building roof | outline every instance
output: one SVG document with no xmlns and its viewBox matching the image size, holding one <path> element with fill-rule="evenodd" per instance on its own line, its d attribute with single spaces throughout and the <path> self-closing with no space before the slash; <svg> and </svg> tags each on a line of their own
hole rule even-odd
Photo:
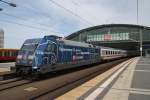
<svg viewBox="0 0 150 100">
<path fill-rule="evenodd" d="M 66 39 L 68 39 L 74 37 L 79 34 L 84 32 L 93 30 L 98 29 L 104 28 L 115 27 L 131 27 L 129 28 L 133 27 L 136 28 L 134 27 L 141 28 L 142 28 L 150 30 L 150 27 L 138 25 L 130 24 L 102 24 L 104 25 L 100 25 L 91 27 L 84 29 L 81 30 L 73 33 L 66 37 Z"/>
</svg>

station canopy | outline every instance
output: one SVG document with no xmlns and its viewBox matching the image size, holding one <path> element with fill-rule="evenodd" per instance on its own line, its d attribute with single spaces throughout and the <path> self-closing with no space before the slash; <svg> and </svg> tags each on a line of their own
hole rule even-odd
<svg viewBox="0 0 150 100">
<path fill-rule="evenodd" d="M 95 45 L 106 46 L 116 48 L 127 50 L 136 50 L 138 51 L 140 47 L 140 41 L 142 37 L 143 45 L 147 45 L 150 44 L 150 27 L 142 26 L 138 25 L 126 24 L 104 24 L 106 25 L 102 25 L 91 27 L 84 29 L 81 30 L 71 34 L 65 38 L 67 39 L 75 41 L 90 43 Z"/>
</svg>

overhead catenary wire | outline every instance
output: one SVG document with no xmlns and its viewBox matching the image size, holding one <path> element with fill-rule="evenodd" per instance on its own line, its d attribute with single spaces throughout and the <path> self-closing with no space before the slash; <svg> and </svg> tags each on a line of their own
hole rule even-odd
<svg viewBox="0 0 150 100">
<path fill-rule="evenodd" d="M 73 15 L 79 18 L 83 21 L 90 25 L 94 25 L 94 24 L 88 21 L 77 14 L 73 12 L 67 8 L 66 8 L 60 4 L 52 0 L 48 0 L 51 2 L 61 8 Z"/>
<path fill-rule="evenodd" d="M 28 7 L 20 4 L 17 4 L 18 5 L 16 9 L 18 9 L 19 7 L 23 9 L 25 9 L 34 13 L 35 14 L 51 19 L 50 20 L 54 20 L 54 18 L 46 13 L 43 12 L 39 12 L 38 10 L 35 10 L 32 6 Z M 17 18 L 17 19 L 24 20 L 25 21 L 26 18 L 23 17 L 19 17 L 14 15 L 7 14 L 5 13 L 5 15 L 7 15 L 7 16 L 11 16 L 11 17 Z M 46 24 L 42 24 L 42 26 L 48 27 L 47 25 L 50 25 L 50 27 L 49 28 L 53 28 L 55 26 L 55 24 L 57 24 L 57 23 L 48 24 L 47 22 Z M 34 22 L 34 21 L 31 22 L 36 23 L 40 25 L 42 23 Z M 61 24 L 62 22 L 66 24 L 66 22 L 64 22 L 64 20 L 61 21 Z M 74 16 L 77 16 L 77 15 L 74 15 Z M 80 17 L 79 15 L 78 17 Z M 81 18 L 80 18 L 81 19 Z M 59 23 L 59 22 L 58 22 Z M 53 24 L 53 25 L 52 24 Z M 58 30 L 59 31 L 59 30 Z M 59 32 L 60 33 L 60 32 Z M 62 32 L 61 33 L 62 33 Z"/>
<path fill-rule="evenodd" d="M 55 33 L 63 34 L 65 33 L 62 33 L 55 31 L 50 30 L 37 27 L 33 26 L 20 23 L 7 20 L 4 20 L 0 19 L 1 22 L 6 22 L 7 23 L 19 25 L 29 28 L 38 30 L 43 31 L 47 31 Z"/>
<path fill-rule="evenodd" d="M 30 7 L 26 7 L 27 6 L 19 5 L 19 4 L 17 4 L 18 5 L 17 9 L 18 9 L 18 7 L 24 8 L 23 9 L 26 9 L 32 11 L 34 13 L 49 18 L 53 20 L 53 18 L 50 15 L 48 15 L 45 13 L 44 12 L 41 12 L 34 10 L 34 8 L 32 7 L 30 8 Z M 26 18 L 20 17 L 14 15 L 7 14 L 5 13 L 5 15 L 7 15 L 7 16 L 11 16 L 11 17 L 17 18 L 17 19 L 24 20 L 25 21 Z M 82 17 L 77 15 L 78 15 L 68 9 L 68 11 L 70 11 L 70 14 L 72 12 L 73 15 L 78 17 L 78 18 L 80 18 L 80 20 L 82 20 L 83 21 L 84 19 L 82 20 Z M 37 26 L 36 27 L 32 25 L 34 27 L 34 29 L 47 30 L 47 29 L 39 28 Z M 43 26 L 47 27 L 47 24 L 45 25 L 37 22 L 31 21 L 38 24 L 41 24 Z M 26 25 L 25 23 L 24 25 L 26 25 L 26 26 L 31 26 L 31 25 Z M 49 28 L 53 27 L 51 25 Z M 62 32 L 57 32 L 57 33 L 62 33 Z M 22 24 L 22 23 L 19 23 L 19 24 Z M 53 31 L 53 32 L 56 32 L 56 31 Z M 89 23 L 91 25 L 91 23 Z M 67 10 L 67 8 L 66 9 Z M 63 7 L 63 6 L 62 7 Z M 65 8 L 64 9 L 65 9 Z M 15 22 L 16 23 L 16 22 Z M 50 24 L 49 24 L 50 25 Z M 54 25 L 53 25 L 54 26 Z"/>
<path fill-rule="evenodd" d="M 7 12 L 4 12 L 0 13 L 1 14 L 11 17 L 13 17 L 17 19 L 22 20 L 28 22 L 26 18 L 20 17 L 6 13 Z M 35 24 L 39 24 L 41 26 L 48 27 L 46 28 L 51 28 L 51 27 L 41 23 L 33 21 L 29 21 L 35 23 Z"/>
<path fill-rule="evenodd" d="M 20 6 L 17 6 L 24 9 L 28 9 L 26 10 L 30 11 L 35 14 L 38 15 L 42 16 L 51 20 L 54 20 L 52 16 L 51 16 L 46 13 L 42 12 L 40 12 L 34 9 L 35 8 L 31 6 L 29 7 L 22 5 L 16 4 Z M 65 24 L 67 23 L 63 20 L 62 19 L 61 24 L 63 22 Z M 51 24 L 47 24 L 50 25 L 52 28 L 52 25 Z M 54 22 L 53 25 L 54 27 Z M 57 24 L 56 22 L 55 24 Z"/>
</svg>

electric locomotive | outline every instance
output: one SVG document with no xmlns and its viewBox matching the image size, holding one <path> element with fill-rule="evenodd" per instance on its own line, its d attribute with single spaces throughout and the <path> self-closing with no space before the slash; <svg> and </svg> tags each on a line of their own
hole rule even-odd
<svg viewBox="0 0 150 100">
<path fill-rule="evenodd" d="M 92 64 L 93 63 L 97 63 L 101 61 L 100 51 L 100 47 L 94 46 L 90 44 L 72 41 L 68 40 L 63 40 L 62 38 L 55 36 L 52 35 L 48 36 L 44 36 L 43 38 L 37 39 L 30 39 L 26 40 L 20 50 L 19 50 L 16 62 L 16 72 L 22 74 L 43 74 L 49 72 L 65 69 L 69 68 L 78 67 L 84 65 Z"/>
</svg>

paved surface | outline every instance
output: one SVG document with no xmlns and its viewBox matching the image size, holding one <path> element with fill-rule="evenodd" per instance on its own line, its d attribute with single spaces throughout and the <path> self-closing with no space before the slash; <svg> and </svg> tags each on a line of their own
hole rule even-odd
<svg viewBox="0 0 150 100">
<path fill-rule="evenodd" d="M 90 100 L 94 100 L 92 99 L 94 98 L 88 98 L 90 94 L 91 97 L 93 97 L 98 94 L 99 95 L 95 98 L 94 99 L 98 100 L 150 100 L 150 58 L 143 58 L 137 57 L 119 74 L 117 78 L 114 78 L 114 79 L 105 89 L 104 86 L 109 83 L 103 84 L 107 81 L 109 81 L 110 77 L 112 77 L 116 72 L 117 74 L 118 70 L 115 70 L 119 68 L 115 67 L 116 69 L 112 69 L 106 72 L 108 74 L 102 74 L 80 86 L 57 98 L 59 100 L 64 100 L 62 99 L 69 100 L 76 100 L 74 99 L 83 100 L 83 99 Z M 101 94 L 100 91 L 103 91 Z M 93 88 L 94 87 L 96 88 Z"/>
<path fill-rule="evenodd" d="M 106 89 L 107 87 L 107 83 L 108 85 L 110 80 L 108 80 L 112 75 L 114 78 L 114 74 L 117 73 L 118 73 L 119 70 L 123 68 L 123 66 L 128 64 L 128 61 L 125 62 L 124 62 L 112 68 L 104 73 L 101 74 L 94 78 L 89 81 L 88 81 L 80 86 L 76 88 L 61 96 L 56 99 L 57 100 L 77 100 L 75 99 L 80 100 L 86 99 L 89 100 L 93 100 L 93 98 L 87 99 L 87 98 L 90 94 L 94 92 L 94 90 L 97 90 L 96 94 L 100 92 L 98 91 L 103 91 L 104 89 L 104 92 L 101 93 L 102 96 L 105 92 L 105 87 Z M 108 99 L 111 100 L 116 100 L 114 99 Z M 137 58 L 136 58 L 137 60 L 139 59 Z M 97 99 L 100 100 L 100 98 Z"/>
<path fill-rule="evenodd" d="M 134 71 L 134 74 L 131 87 L 132 89 L 136 89 L 136 91 L 131 93 L 130 92 L 129 99 L 130 100 L 150 100 L 150 58 L 141 58 L 139 62 L 138 62 L 136 67 Z"/>
<path fill-rule="evenodd" d="M 7 63 L 0 63 L 0 72 L 10 71 L 10 67 L 15 65 L 15 63 L 14 62 L 11 62 Z"/>
</svg>

